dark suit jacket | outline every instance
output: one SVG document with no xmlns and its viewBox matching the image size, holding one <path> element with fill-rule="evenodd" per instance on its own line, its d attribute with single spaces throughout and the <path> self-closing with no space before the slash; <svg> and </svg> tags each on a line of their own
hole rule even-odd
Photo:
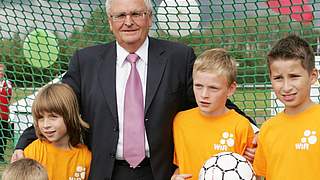
<svg viewBox="0 0 320 180">
<path fill-rule="evenodd" d="M 145 126 L 150 149 L 150 156 L 152 170 L 155 180 L 164 180 L 169 179 L 175 168 L 172 163 L 173 154 L 172 121 L 177 112 L 196 105 L 188 100 L 193 99 L 192 94 L 192 69 L 193 63 L 196 58 L 192 48 L 176 43 L 149 38 L 148 65 L 145 110 Z M 68 72 L 63 78 L 63 82 L 71 85 L 78 97 L 83 119 L 90 123 L 90 129 L 88 139 L 89 144 L 93 156 L 91 166 L 90 179 L 95 180 L 106 179 L 110 179 L 112 174 L 119 135 L 116 93 L 116 44 L 113 42 L 106 45 L 101 45 L 90 47 L 77 51 L 70 62 Z"/>
<path fill-rule="evenodd" d="M 196 57 L 192 48 L 177 43 L 149 38 L 149 43 L 146 96 L 145 109 L 145 126 L 150 149 L 150 158 L 152 170 L 155 180 L 169 180 L 175 169 L 173 162 L 173 146 L 172 121 L 177 112 L 197 106 L 193 98 L 192 84 L 192 69 L 194 61 Z M 114 41 L 112 43 L 90 47 L 77 51 L 71 59 L 67 73 L 63 78 L 63 81 L 71 86 L 77 95 L 79 102 L 83 119 L 89 123 L 90 127 L 87 137 L 87 144 L 91 150 L 93 156 L 91 164 L 90 180 L 94 180 L 111 179 L 119 135 L 116 92 L 116 45 Z M 23 148 L 26 141 L 27 135 L 23 135 L 16 148 Z"/>
</svg>

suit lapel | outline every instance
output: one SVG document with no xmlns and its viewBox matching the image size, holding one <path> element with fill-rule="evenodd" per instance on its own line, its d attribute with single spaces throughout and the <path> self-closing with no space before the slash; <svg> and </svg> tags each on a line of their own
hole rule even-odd
<svg viewBox="0 0 320 180">
<path fill-rule="evenodd" d="M 98 73 L 98 79 L 100 83 L 101 89 L 102 87 L 104 97 L 114 118 L 117 117 L 116 87 L 116 50 L 115 41 L 111 44 L 107 45 L 105 52 L 101 55 L 98 64 L 99 68 Z M 167 63 L 167 59 L 165 55 L 165 51 L 163 47 L 153 38 L 148 38 L 150 39 L 148 51 L 148 62 L 146 96 L 145 109 L 145 113 L 147 112 L 155 95 L 162 78 Z M 116 120 L 116 118 L 113 119 Z"/>
<path fill-rule="evenodd" d="M 110 110 L 114 118 L 112 118 L 116 121 L 118 114 L 117 116 L 116 87 L 116 53 L 115 42 L 112 43 L 107 45 L 106 49 L 102 55 L 100 56 L 99 65 L 98 63 L 99 68 L 98 73 L 98 82 L 100 82 L 100 86 L 102 87 L 104 97 L 106 100 Z"/>
<path fill-rule="evenodd" d="M 148 38 L 150 39 L 148 51 L 148 65 L 146 94 L 145 113 L 147 112 L 155 95 L 162 78 L 167 62 L 167 59 L 165 55 L 165 51 L 163 47 L 159 44 L 161 43 L 156 41 L 159 41 L 152 38 Z"/>
</svg>

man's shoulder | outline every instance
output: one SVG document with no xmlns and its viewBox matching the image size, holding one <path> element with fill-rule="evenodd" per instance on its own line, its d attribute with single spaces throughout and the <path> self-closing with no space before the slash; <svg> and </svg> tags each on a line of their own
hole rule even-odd
<svg viewBox="0 0 320 180">
<path fill-rule="evenodd" d="M 173 50 L 178 49 L 187 49 L 192 48 L 188 46 L 179 42 L 177 42 L 166 40 L 154 38 L 150 37 L 149 40 L 150 38 L 150 43 L 153 44 L 153 43 L 158 45 L 162 47 L 169 47 L 167 48 Z"/>
<path fill-rule="evenodd" d="M 81 53 L 87 53 L 100 54 L 106 50 L 111 49 L 109 48 L 115 47 L 115 41 L 110 42 L 105 44 L 99 44 L 91 46 L 85 47 L 81 49 L 78 50 L 80 54 Z"/>
</svg>

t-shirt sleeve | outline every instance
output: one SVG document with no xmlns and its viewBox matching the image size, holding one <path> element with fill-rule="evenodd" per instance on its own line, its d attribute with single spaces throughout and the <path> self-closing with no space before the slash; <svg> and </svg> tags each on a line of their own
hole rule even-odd
<svg viewBox="0 0 320 180">
<path fill-rule="evenodd" d="M 257 143 L 258 143 L 257 149 L 255 155 L 253 165 L 254 170 L 256 174 L 256 175 L 261 176 L 266 176 L 266 158 L 265 153 L 263 147 L 263 141 L 264 137 L 263 128 L 262 128 L 258 137 Z"/>
<path fill-rule="evenodd" d="M 180 117 L 181 114 L 179 112 L 174 119 L 173 124 L 173 131 L 174 147 L 173 163 L 178 166 L 179 166 L 179 155 L 182 155 L 180 154 L 181 142 L 182 144 L 181 140 L 181 137 L 179 125 Z"/>
<path fill-rule="evenodd" d="M 27 146 L 24 150 L 24 156 L 27 158 L 35 159 L 35 160 L 37 159 L 36 154 L 38 148 L 38 152 L 39 150 L 39 145 L 38 141 L 40 140 L 37 140 L 33 142 Z"/>
<path fill-rule="evenodd" d="M 237 141 L 236 146 L 236 152 L 242 155 L 244 154 L 246 148 L 248 147 L 252 147 L 252 143 L 254 136 L 253 130 L 250 124 L 247 120 L 241 119 L 240 122 L 239 122 L 236 130 L 237 134 L 238 137 L 236 137 Z"/>
<path fill-rule="evenodd" d="M 87 153 L 86 151 L 86 163 L 85 161 L 86 165 L 86 178 L 87 180 L 89 175 L 91 164 L 92 156 L 91 152 L 87 149 L 86 148 Z"/>
<path fill-rule="evenodd" d="M 178 160 L 176 155 L 176 151 L 174 151 L 173 163 L 178 166 L 179 166 Z"/>
</svg>

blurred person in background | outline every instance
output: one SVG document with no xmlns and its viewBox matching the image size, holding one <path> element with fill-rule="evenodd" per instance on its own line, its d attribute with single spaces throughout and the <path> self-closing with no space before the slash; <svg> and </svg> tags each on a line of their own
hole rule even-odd
<svg viewBox="0 0 320 180">
<path fill-rule="evenodd" d="M 7 144 L 7 140 L 11 137 L 9 122 L 8 123 L 9 115 L 9 108 L 10 102 L 12 95 L 12 84 L 6 77 L 5 73 L 6 67 L 4 64 L 0 64 L 0 126 L 1 124 L 0 131 L 0 162 L 4 162 L 4 151 Z"/>
</svg>

